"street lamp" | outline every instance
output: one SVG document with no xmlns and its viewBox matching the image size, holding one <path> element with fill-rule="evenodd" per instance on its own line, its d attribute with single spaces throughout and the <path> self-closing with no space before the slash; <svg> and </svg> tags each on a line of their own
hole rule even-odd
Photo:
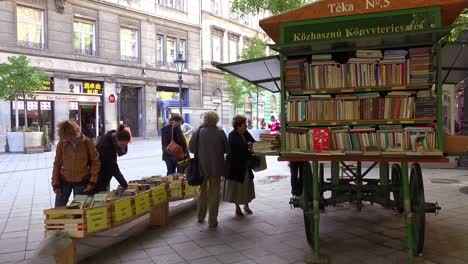
<svg viewBox="0 0 468 264">
<path fill-rule="evenodd" d="M 183 55 L 182 53 L 178 53 L 177 57 L 174 61 L 174 62 L 178 76 L 179 94 L 179 112 L 182 117 L 182 82 L 183 84 L 182 76 L 183 70 L 186 63 L 186 61 L 183 57 Z"/>
<path fill-rule="evenodd" d="M 120 121 L 121 117 L 120 118 L 121 111 L 120 106 L 121 108 L 121 103 L 120 96 L 122 87 L 120 82 L 116 82 L 116 87 L 115 85 L 117 96 L 117 127 L 120 125 Z"/>
</svg>

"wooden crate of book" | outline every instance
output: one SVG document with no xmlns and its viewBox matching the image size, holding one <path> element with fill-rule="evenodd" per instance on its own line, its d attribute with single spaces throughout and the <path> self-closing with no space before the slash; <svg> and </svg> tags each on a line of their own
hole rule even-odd
<svg viewBox="0 0 468 264">
<path fill-rule="evenodd" d="M 185 179 L 182 183 L 183 193 L 183 198 L 185 199 L 192 198 L 198 196 L 199 192 L 199 186 L 190 186 L 186 180 Z"/>
</svg>

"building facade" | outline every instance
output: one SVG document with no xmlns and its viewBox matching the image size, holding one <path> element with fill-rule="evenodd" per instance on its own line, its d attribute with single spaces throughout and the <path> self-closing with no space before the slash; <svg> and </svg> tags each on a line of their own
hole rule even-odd
<svg viewBox="0 0 468 264">
<path fill-rule="evenodd" d="M 232 116 L 238 113 L 243 114 L 252 122 L 254 128 L 257 123 L 257 117 L 260 119 L 264 118 L 268 124 L 270 115 L 274 115 L 278 116 L 279 108 L 279 95 L 264 91 L 259 95 L 257 101 L 257 95 L 245 96 L 245 103 L 243 109 L 237 109 L 235 113 L 233 108 L 225 91 L 227 84 L 225 77 L 225 73 L 217 69 L 214 65 L 217 63 L 224 63 L 235 62 L 239 60 L 243 49 L 249 46 L 253 38 L 258 38 L 270 43 L 270 41 L 259 25 L 258 21 L 269 14 L 251 15 L 242 18 L 231 11 L 232 0 L 211 0 L 209 1 L 203 1 L 201 14 L 202 22 L 202 95 L 205 108 L 215 109 L 220 116 L 222 126 L 230 126 Z M 269 51 L 267 47 L 266 55 L 271 55 Z"/>
<path fill-rule="evenodd" d="M 11 102 L 0 101 L 0 151 L 4 151 L 6 132 L 17 126 L 14 115 L 17 106 L 21 116 L 26 112 L 29 125 L 38 128 L 47 127 L 53 140 L 57 140 L 55 133 L 57 122 L 70 119 L 76 120 L 85 135 L 94 137 L 117 127 L 118 118 L 131 128 L 133 136 L 147 138 L 155 137 L 168 116 L 175 110 L 170 107 L 178 106 L 178 76 L 173 62 L 179 52 L 187 61 L 183 74 L 183 106 L 191 108 L 202 108 L 201 85 L 201 32 L 200 1 L 179 0 L 18 0 L 0 0 L 0 63 L 6 62 L 9 56 L 27 55 L 31 65 L 43 69 L 51 78 L 45 85 L 46 91 L 38 91 L 36 99 L 16 105 Z M 198 123 L 200 114 L 186 114 L 186 119 Z M 24 118 L 19 118 L 20 126 L 24 125 Z"/>
</svg>

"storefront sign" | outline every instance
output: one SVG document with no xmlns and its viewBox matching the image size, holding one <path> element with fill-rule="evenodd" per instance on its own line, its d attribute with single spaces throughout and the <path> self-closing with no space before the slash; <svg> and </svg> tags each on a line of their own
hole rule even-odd
<svg viewBox="0 0 468 264">
<path fill-rule="evenodd" d="M 17 102 L 18 104 L 18 110 L 24 110 L 24 101 L 19 101 Z M 12 104 L 13 110 L 16 110 L 16 101 L 12 101 Z"/>
<path fill-rule="evenodd" d="M 128 199 L 125 199 L 115 202 L 114 206 L 115 210 L 115 218 L 116 222 L 121 222 L 126 220 L 132 217 L 133 216 L 131 204 L 131 198 L 126 198 Z"/>
<path fill-rule="evenodd" d="M 97 207 L 99 208 L 91 209 L 87 210 L 86 216 L 87 220 L 87 232 L 90 233 L 96 232 L 108 228 L 108 216 L 107 207 Z"/>
<path fill-rule="evenodd" d="M 143 194 L 135 196 L 135 203 L 136 215 L 140 215 L 150 211 L 150 203 L 149 194 L 148 192 Z"/>
<path fill-rule="evenodd" d="M 391 7 L 393 1 L 391 0 L 364 0 L 366 1 L 359 0 L 362 2 L 358 5 L 353 4 L 355 3 L 344 2 L 344 1 L 333 3 L 328 4 L 327 6 L 330 13 L 330 14 L 337 13 L 350 13 L 356 10 L 360 10 L 365 9 L 365 10 L 380 9 L 379 11 Z"/>
<path fill-rule="evenodd" d="M 51 110 L 51 102 L 40 102 L 40 110 Z"/>
<path fill-rule="evenodd" d="M 111 103 L 114 103 L 116 99 L 116 98 L 114 94 L 110 94 L 108 100 L 109 98 L 109 102 Z"/>
<path fill-rule="evenodd" d="M 41 92 L 43 91 L 39 92 L 36 92 L 35 100 L 52 101 L 57 101 L 68 102 L 72 101 L 79 102 L 92 102 L 96 103 L 101 102 L 101 96 L 97 95 L 80 94 L 68 93 L 46 92 Z"/>
<path fill-rule="evenodd" d="M 171 198 L 182 198 L 182 188 L 181 181 L 175 181 L 171 182 Z"/>
<path fill-rule="evenodd" d="M 78 110 L 79 108 L 79 103 L 77 102 L 69 102 L 69 110 Z"/>
<path fill-rule="evenodd" d="M 163 203 L 167 201 L 167 196 L 166 187 L 163 183 L 163 185 L 160 185 L 152 189 L 152 193 L 153 203 L 154 205 L 158 205 Z"/>
<path fill-rule="evenodd" d="M 90 94 L 102 94 L 103 83 L 102 82 L 90 81 L 84 81 L 83 84 L 83 93 Z"/>
<path fill-rule="evenodd" d="M 53 91 L 53 85 L 54 83 L 53 78 L 50 78 L 50 80 L 47 80 L 43 82 L 43 89 L 41 90 L 46 91 Z"/>
<path fill-rule="evenodd" d="M 293 22 L 282 27 L 283 37 L 283 43 L 296 43 L 320 40 L 346 39 L 349 38 L 361 38 L 392 33 L 408 32 L 422 30 L 427 30 L 439 26 L 436 20 L 437 14 L 440 14 L 440 9 L 437 7 L 433 8 L 416 9 L 406 12 L 397 12 L 396 14 L 386 13 L 379 13 L 355 16 L 344 17 L 339 21 L 328 19 L 323 19 L 313 20 L 306 22 Z"/>
<path fill-rule="evenodd" d="M 38 109 L 38 102 L 36 101 L 28 101 L 27 104 L 27 110 L 30 111 L 37 111 Z"/>
</svg>

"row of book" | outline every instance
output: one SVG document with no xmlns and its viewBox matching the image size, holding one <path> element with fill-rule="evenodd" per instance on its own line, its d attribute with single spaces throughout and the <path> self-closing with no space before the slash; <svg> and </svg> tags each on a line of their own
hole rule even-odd
<svg viewBox="0 0 468 264">
<path fill-rule="evenodd" d="M 308 89 L 352 88 L 379 86 L 404 85 L 418 83 L 428 83 L 432 82 L 432 52 L 431 48 L 416 48 L 407 50 L 385 50 L 383 55 L 381 50 L 358 50 L 355 57 L 351 58 L 344 64 L 334 61 L 331 54 L 312 55 L 309 63 L 307 58 L 300 58 L 288 59 L 285 64 L 285 85 L 287 90 Z"/>
<path fill-rule="evenodd" d="M 394 119 L 431 118 L 436 118 L 436 100 L 432 97 L 423 97 L 419 98 L 415 92 L 391 92 L 383 97 L 378 93 L 348 94 L 340 94 L 333 97 L 329 95 L 289 96 L 287 103 L 287 122 L 320 121 L 349 120 L 371 120 Z"/>
<path fill-rule="evenodd" d="M 277 134 L 260 134 L 260 141 L 254 143 L 253 146 L 253 151 L 256 153 L 274 153 L 279 151 L 281 145 L 280 142 L 280 138 L 279 134 L 275 133 Z"/>
<path fill-rule="evenodd" d="M 373 126 L 359 126 L 351 127 L 347 126 L 324 128 L 314 128 L 314 129 L 290 127 L 286 129 L 286 151 L 291 152 L 309 153 L 322 152 L 378 154 L 382 152 L 437 152 L 437 137 L 434 127 L 430 126 L 423 127 L 419 126 L 404 127 L 397 125 L 386 125 L 377 127 Z"/>
</svg>

